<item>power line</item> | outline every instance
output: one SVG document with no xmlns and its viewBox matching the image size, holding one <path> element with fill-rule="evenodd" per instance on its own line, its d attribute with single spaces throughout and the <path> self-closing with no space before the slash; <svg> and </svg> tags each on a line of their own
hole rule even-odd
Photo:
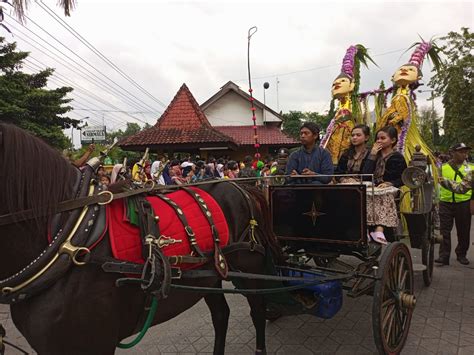
<svg viewBox="0 0 474 355">
<path fill-rule="evenodd" d="M 60 64 L 82 78 L 86 77 L 85 81 L 86 80 L 90 82 L 112 95 L 120 94 L 122 100 L 126 101 L 130 99 L 125 95 L 118 91 L 114 88 L 108 86 L 99 78 L 95 74 L 91 73 L 91 75 L 85 73 L 79 68 L 73 68 L 70 64 L 66 62 L 54 52 L 50 52 L 50 54 L 39 48 L 21 36 L 16 32 L 16 36 L 20 39 L 56 62 Z M 26 36 L 41 47 L 48 51 L 43 45 L 17 29 L 14 29 Z M 142 107 L 130 100 L 128 104 L 138 109 L 142 109 Z M 50 55 L 51 53 L 58 58 L 56 58 Z M 82 74 L 83 76 L 79 75 L 78 72 Z M 115 90 L 115 94 L 113 91 L 110 90 Z"/>
<path fill-rule="evenodd" d="M 103 100 L 99 97 L 91 93 L 85 92 L 84 95 L 88 96 L 105 105 L 117 109 L 116 111 L 121 111 L 126 115 L 137 121 L 141 122 L 145 124 L 149 123 L 139 118 L 132 116 L 125 111 L 120 110 L 115 106 Z M 49 81 L 54 82 L 59 86 L 64 86 L 62 85 L 70 86 L 70 82 L 65 78 L 63 78 L 54 73 L 52 78 L 49 79 Z M 27 58 L 24 60 L 30 64 L 29 65 L 25 64 L 23 65 L 28 68 L 33 71 L 40 70 L 45 70 L 41 66 L 36 64 L 32 62 Z M 80 89 L 77 89 L 70 94 L 77 96 L 82 100 L 83 100 L 99 109 L 103 109 L 92 102 L 81 96 L 78 91 L 84 91 Z M 123 122 L 124 120 L 113 115 L 108 115 L 108 118 L 110 118 L 117 122 Z M 42 65 L 44 65 L 36 59 L 34 59 Z M 82 106 L 86 107 L 88 106 L 81 103 Z M 37 68 L 32 68 L 31 65 L 33 65 Z M 74 103 L 78 101 L 74 98 Z M 83 90 L 88 91 L 87 88 Z"/>
<path fill-rule="evenodd" d="M 76 90 L 84 92 L 84 94 L 105 105 L 118 111 L 121 111 L 129 117 L 133 118 L 133 119 L 143 123 L 148 123 L 142 120 L 141 119 L 131 115 L 125 111 L 121 110 L 116 106 L 96 95 L 89 90 L 86 89 L 77 84 L 72 84 L 68 79 L 57 73 L 53 73 L 53 78 L 54 78 L 63 82 L 64 83 L 60 85 L 77 86 Z M 37 59 L 30 56 L 30 58 L 34 60 L 45 67 L 47 66 L 41 62 Z M 30 64 L 34 64 L 26 58 L 25 61 L 29 62 Z M 45 70 L 42 68 L 38 65 L 36 65 L 40 70 Z M 96 106 L 99 108 L 101 107 Z"/>
<path fill-rule="evenodd" d="M 297 70 L 289 72 L 279 73 L 273 74 L 269 74 L 257 77 L 256 77 L 251 78 L 257 80 L 259 79 L 263 79 L 284 76 L 306 72 L 320 70 L 340 66 L 340 64 L 330 64 L 311 68 Z M 393 50 L 373 55 L 373 57 L 378 57 L 400 52 L 407 50 L 405 49 L 396 49 L 398 50 Z M 243 79 L 240 79 L 235 81 L 241 82 L 247 80 L 247 78 Z"/>
<path fill-rule="evenodd" d="M 40 7 L 52 17 L 61 25 L 65 28 L 94 53 L 105 62 L 110 66 L 117 72 L 125 78 L 141 91 L 154 101 L 166 108 L 167 106 L 163 102 L 159 100 L 150 93 L 140 85 L 133 79 L 125 73 L 116 65 L 94 46 L 66 22 L 60 17 L 49 7 L 41 0 L 39 1 L 35 0 L 40 6 Z"/>
<path fill-rule="evenodd" d="M 97 68 L 82 57 L 72 50 L 58 39 L 29 17 L 25 15 L 26 18 L 45 33 L 70 52 L 86 64 L 93 69 L 103 77 L 126 93 L 131 96 L 144 105 L 153 110 L 156 109 L 152 107 L 145 102 L 134 95 L 126 89 L 116 82 L 97 69 Z M 42 38 L 33 32 L 36 36 L 40 38 L 49 45 L 54 48 L 66 57 L 89 72 L 86 68 L 59 50 L 47 41 Z M 24 27 L 28 29 L 26 26 L 22 25 Z M 14 20 L 20 24 L 18 21 Z"/>
<path fill-rule="evenodd" d="M 110 89 L 115 91 L 125 99 L 129 100 L 136 103 L 138 105 L 153 110 L 157 110 L 145 102 L 137 97 L 133 94 L 124 88 L 119 84 L 110 78 L 72 50 L 51 34 L 41 26 L 39 25 L 33 20 L 27 16 L 25 17 L 36 26 L 62 46 L 98 73 L 109 82 L 119 88 L 118 90 L 114 87 L 110 87 Z M 22 26 L 37 37 L 60 53 L 65 57 L 80 67 L 88 73 L 94 77 L 102 81 L 99 77 L 81 64 L 72 58 L 30 29 L 22 24 L 11 16 L 7 14 L 9 17 Z M 44 48 L 44 46 L 24 33 L 20 32 L 39 45 Z M 20 31 L 18 28 L 14 27 L 16 31 Z M 123 91 L 124 93 L 120 92 L 119 89 Z M 110 85 L 109 83 L 106 85 Z M 135 100 L 131 99 L 134 98 Z M 142 104 L 138 103 L 141 102 Z"/>
<path fill-rule="evenodd" d="M 155 114 L 154 112 L 148 111 L 133 111 L 115 110 L 90 110 L 88 111 L 106 112 L 126 113 L 137 114 L 147 114 L 147 113 L 151 114 Z M 87 109 L 79 108 L 75 108 L 76 111 L 85 110 Z"/>
</svg>

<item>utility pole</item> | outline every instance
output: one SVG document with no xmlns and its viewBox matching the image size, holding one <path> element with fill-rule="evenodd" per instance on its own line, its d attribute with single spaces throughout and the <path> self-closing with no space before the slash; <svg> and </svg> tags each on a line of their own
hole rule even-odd
<svg viewBox="0 0 474 355">
<path fill-rule="evenodd" d="M 280 109 L 279 111 L 279 80 L 277 76 L 276 79 L 276 85 L 277 101 L 277 111 L 279 114 Z"/>
</svg>

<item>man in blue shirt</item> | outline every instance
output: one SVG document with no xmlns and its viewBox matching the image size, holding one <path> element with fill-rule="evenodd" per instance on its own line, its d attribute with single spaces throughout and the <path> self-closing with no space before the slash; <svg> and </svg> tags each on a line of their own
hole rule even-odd
<svg viewBox="0 0 474 355">
<path fill-rule="evenodd" d="M 302 144 L 301 148 L 290 155 L 286 168 L 286 175 L 307 175 L 309 178 L 295 177 L 289 177 L 289 184 L 328 184 L 332 179 L 332 177 L 317 177 L 317 175 L 331 175 L 335 172 L 330 153 L 325 149 L 320 147 L 317 143 L 319 139 L 319 128 L 314 122 L 305 122 L 300 129 L 300 140 Z"/>
</svg>

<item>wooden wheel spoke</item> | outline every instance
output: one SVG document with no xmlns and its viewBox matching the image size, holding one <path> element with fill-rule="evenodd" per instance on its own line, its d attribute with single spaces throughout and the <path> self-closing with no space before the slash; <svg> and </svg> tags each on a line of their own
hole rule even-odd
<svg viewBox="0 0 474 355">
<path fill-rule="evenodd" d="M 388 322 L 387 326 L 387 330 L 385 334 L 386 340 L 388 344 L 390 344 L 391 337 L 394 321 L 393 312 L 391 312 L 392 316 L 387 320 Z"/>
<path fill-rule="evenodd" d="M 388 307 L 392 305 L 395 305 L 395 299 L 391 298 L 388 299 L 383 302 L 381 307 L 384 308 Z"/>
<path fill-rule="evenodd" d="M 403 291 L 406 289 L 406 282 L 408 275 L 408 271 L 406 270 L 404 270 L 402 277 L 399 284 L 399 289 Z"/>
<path fill-rule="evenodd" d="M 397 343 L 399 326 L 398 317 L 398 310 L 395 310 L 393 318 L 393 322 L 392 333 L 390 337 L 390 341 L 391 340 L 389 344 L 392 346 L 393 346 Z"/>
<path fill-rule="evenodd" d="M 403 256 L 399 256 L 398 268 L 397 286 L 400 287 L 401 285 L 401 281 L 404 269 L 404 260 Z"/>
<path fill-rule="evenodd" d="M 383 315 L 382 326 L 385 328 L 390 320 L 393 320 L 393 314 L 395 310 L 395 304 L 392 304 L 394 305 L 388 307 L 386 312 L 384 316 Z"/>
<path fill-rule="evenodd" d="M 393 324 L 391 329 L 390 338 L 388 344 L 392 347 L 396 346 L 396 345 L 398 341 L 398 333 L 397 310 L 395 310 L 392 318 L 393 320 Z"/>
</svg>

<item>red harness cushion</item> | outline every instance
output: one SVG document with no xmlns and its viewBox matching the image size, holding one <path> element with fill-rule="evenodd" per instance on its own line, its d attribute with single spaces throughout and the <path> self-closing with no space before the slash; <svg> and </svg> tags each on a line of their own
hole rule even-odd
<svg viewBox="0 0 474 355">
<path fill-rule="evenodd" d="M 139 232 L 139 228 L 129 222 L 127 218 L 124 200 L 116 200 L 107 206 L 107 222 L 110 238 L 111 247 L 113 255 L 116 259 L 143 264 L 142 247 Z M 153 207 L 155 215 L 159 216 L 159 227 L 161 235 L 182 241 L 162 247 L 163 253 L 168 256 L 185 255 L 190 255 L 191 249 L 184 227 L 178 218 L 174 209 L 157 197 L 146 197 Z M 178 191 L 165 195 L 176 203 L 182 210 L 195 235 L 199 248 L 204 252 L 214 250 L 214 244 L 209 223 L 195 200 L 186 191 Z M 229 240 L 229 231 L 225 217 L 219 205 L 207 192 L 197 188 L 191 188 L 203 198 L 211 214 L 218 232 L 221 247 L 227 245 Z M 195 264 L 181 264 L 182 269 L 187 269 L 200 266 Z"/>
</svg>

